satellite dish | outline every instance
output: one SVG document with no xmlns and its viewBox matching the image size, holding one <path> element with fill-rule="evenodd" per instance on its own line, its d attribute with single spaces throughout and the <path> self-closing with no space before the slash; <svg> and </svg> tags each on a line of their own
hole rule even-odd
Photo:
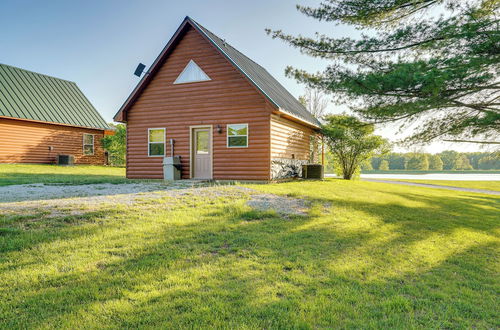
<svg viewBox="0 0 500 330">
<path fill-rule="evenodd" d="M 139 77 L 140 77 L 146 67 L 147 66 L 141 63 L 140 62 L 135 70 L 134 75 L 138 76 Z"/>
</svg>

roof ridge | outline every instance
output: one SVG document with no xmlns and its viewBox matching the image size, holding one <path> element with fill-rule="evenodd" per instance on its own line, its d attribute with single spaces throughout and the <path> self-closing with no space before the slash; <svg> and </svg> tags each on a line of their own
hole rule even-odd
<svg viewBox="0 0 500 330">
<path fill-rule="evenodd" d="M 53 76 L 30 70 L 29 70 L 15 66 L 2 63 L 0 63 L 0 66 L 6 66 L 14 69 L 23 71 L 39 75 L 54 79 L 65 81 L 71 83 L 76 84 L 76 82 L 69 80 Z"/>
<path fill-rule="evenodd" d="M 214 36 L 219 39 L 228 46 L 232 48 L 237 52 L 263 69 L 267 71 L 265 68 L 243 53 L 236 48 L 232 45 L 225 40 L 227 39 L 222 39 L 221 37 L 214 33 L 210 30 L 205 27 L 190 17 L 188 15 L 188 18 L 200 27 Z"/>
<path fill-rule="evenodd" d="M 226 54 L 231 61 L 254 83 L 259 90 L 268 97 L 270 101 L 283 111 L 303 119 L 312 124 L 319 126 L 319 122 L 317 118 L 305 108 L 292 93 L 286 88 L 265 68 L 228 43 L 225 39 L 223 39 L 212 32 L 188 16 L 185 18 L 196 26 L 207 37 L 212 40 L 221 51 Z M 241 63 L 237 63 L 233 57 L 227 54 L 227 50 L 232 50 L 233 52 L 247 60 L 257 67 L 270 77 L 277 84 L 271 89 L 279 89 L 279 93 L 284 93 L 288 95 L 288 98 L 293 99 L 294 107 L 299 107 L 303 111 L 294 111 L 281 104 L 276 103 L 275 99 L 269 95 L 269 90 L 266 91 L 263 86 L 255 81 L 246 69 L 241 67 Z M 227 47 L 227 46 L 231 47 L 225 50 L 222 47 Z M 217 45 L 218 42 L 223 45 Z"/>
</svg>

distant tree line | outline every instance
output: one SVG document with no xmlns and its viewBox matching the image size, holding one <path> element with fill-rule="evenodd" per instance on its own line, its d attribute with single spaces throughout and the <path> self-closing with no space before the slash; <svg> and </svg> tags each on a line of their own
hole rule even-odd
<svg viewBox="0 0 500 330">
<path fill-rule="evenodd" d="M 500 170 L 500 152 L 470 152 L 466 153 L 448 150 L 437 154 L 432 154 L 420 152 L 402 153 L 390 153 L 380 156 L 375 156 L 362 164 L 362 170 L 420 170 L 424 171 L 429 170 L 439 171 L 444 170 Z"/>
</svg>

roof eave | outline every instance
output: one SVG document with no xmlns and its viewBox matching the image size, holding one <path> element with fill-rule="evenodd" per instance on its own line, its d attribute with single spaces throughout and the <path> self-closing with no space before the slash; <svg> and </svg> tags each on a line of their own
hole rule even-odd
<svg viewBox="0 0 500 330">
<path fill-rule="evenodd" d="M 15 117 L 4 116 L 0 116 L 0 119 L 5 119 L 32 122 L 44 124 L 55 125 L 78 128 L 87 129 L 97 130 L 108 131 L 113 129 L 109 126 L 105 128 L 103 127 L 94 127 L 77 125 L 64 123 L 45 121 L 30 119 Z"/>
<path fill-rule="evenodd" d="M 278 108 L 277 113 L 286 115 L 301 123 L 311 127 L 318 130 L 321 129 L 320 125 L 313 123 L 295 115 L 286 110 L 282 108 Z"/>
<path fill-rule="evenodd" d="M 125 101 L 118 111 L 113 117 L 113 121 L 126 123 L 126 112 L 130 107 L 131 105 L 140 94 L 143 89 L 152 78 L 158 69 L 158 65 L 164 60 L 164 58 L 169 52 L 188 22 L 192 22 L 186 15 L 186 17 L 160 53 L 136 86 Z"/>
</svg>

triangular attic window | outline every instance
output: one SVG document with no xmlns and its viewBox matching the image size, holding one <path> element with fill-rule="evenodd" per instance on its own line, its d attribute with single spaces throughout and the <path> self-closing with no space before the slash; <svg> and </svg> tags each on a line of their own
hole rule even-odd
<svg viewBox="0 0 500 330">
<path fill-rule="evenodd" d="M 174 84 L 188 83 L 195 82 L 206 81 L 211 80 L 209 76 L 192 60 L 189 61 L 189 62 L 174 82 Z"/>
</svg>

